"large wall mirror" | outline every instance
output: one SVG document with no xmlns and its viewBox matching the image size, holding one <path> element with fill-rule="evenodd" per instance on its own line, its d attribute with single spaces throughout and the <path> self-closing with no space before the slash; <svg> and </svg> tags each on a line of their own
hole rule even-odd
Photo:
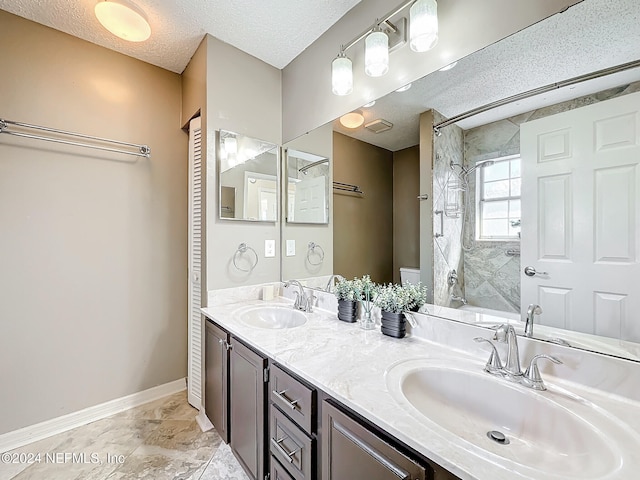
<svg viewBox="0 0 640 480">
<path fill-rule="evenodd" d="M 278 154 L 279 148 L 274 144 L 224 130 L 220 130 L 218 134 L 219 210 L 219 219 L 277 222 L 278 218 L 278 197 L 279 184 L 278 177 Z"/>
<path fill-rule="evenodd" d="M 432 285 L 435 305 L 460 309 L 457 319 L 474 318 L 461 311 L 468 309 L 489 314 L 487 327 L 508 318 L 520 326 L 529 304 L 540 304 L 543 313 L 535 317 L 534 337 L 640 361 L 640 320 L 633 317 L 640 307 L 640 290 L 634 287 L 640 269 L 640 62 L 619 71 L 549 91 L 445 124 L 460 114 L 540 87 L 639 60 L 640 30 L 636 27 L 640 6 L 635 0 L 585 1 L 465 58 L 447 70 L 432 73 L 404 91 L 392 93 L 358 110 L 366 124 L 391 125 L 386 131 L 344 127 L 338 120 L 333 122 L 333 181 L 358 186 L 358 192 L 334 192 L 333 273 L 348 277 L 370 274 L 377 282 L 400 281 L 401 272 Z M 584 261 L 589 264 L 571 273 L 568 266 Z M 426 267 L 419 246 L 430 249 Z M 589 154 L 593 165 L 586 167 Z"/>
</svg>

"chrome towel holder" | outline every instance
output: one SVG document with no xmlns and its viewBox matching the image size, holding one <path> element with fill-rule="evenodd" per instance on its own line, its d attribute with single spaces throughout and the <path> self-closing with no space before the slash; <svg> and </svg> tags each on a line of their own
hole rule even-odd
<svg viewBox="0 0 640 480">
<path fill-rule="evenodd" d="M 243 242 L 244 243 L 240 243 L 236 251 L 233 256 L 232 260 L 235 268 L 242 272 L 250 272 L 257 266 L 259 259 L 257 253 L 254 249 Z M 248 251 L 252 252 L 255 257 L 255 261 L 250 263 L 251 266 L 247 269 L 240 267 L 237 262 L 238 259 L 248 252 Z"/>
<path fill-rule="evenodd" d="M 321 246 L 313 242 L 309 242 L 308 245 L 307 255 L 306 258 L 308 263 L 313 266 L 319 266 L 323 263 L 325 254 Z M 319 262 L 315 263 L 311 259 L 314 254 L 320 257 Z"/>
</svg>

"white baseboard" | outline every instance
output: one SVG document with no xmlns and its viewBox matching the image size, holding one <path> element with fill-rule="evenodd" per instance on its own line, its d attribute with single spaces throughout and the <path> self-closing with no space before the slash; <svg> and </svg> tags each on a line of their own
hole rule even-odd
<svg viewBox="0 0 640 480">
<path fill-rule="evenodd" d="M 186 383 L 184 378 L 161 385 L 123 397 L 116 399 L 75 412 L 0 435 L 0 452 L 3 453 L 28 444 L 107 417 L 126 410 L 184 390 L 186 389 Z"/>
</svg>

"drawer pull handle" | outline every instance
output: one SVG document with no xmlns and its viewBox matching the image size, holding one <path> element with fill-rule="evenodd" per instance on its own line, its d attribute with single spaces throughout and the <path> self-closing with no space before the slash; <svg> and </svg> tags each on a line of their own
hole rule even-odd
<svg viewBox="0 0 640 480">
<path fill-rule="evenodd" d="M 278 452 L 282 454 L 289 463 L 293 463 L 293 456 L 301 450 L 299 448 L 290 452 L 286 452 L 288 451 L 280 444 L 288 437 L 284 437 L 278 440 L 271 439 L 271 444 Z"/>
<path fill-rule="evenodd" d="M 293 410 L 295 410 L 298 406 L 298 400 L 290 400 L 284 395 L 286 391 L 287 390 L 283 390 L 279 392 L 277 390 L 273 390 L 272 393 L 280 400 Z"/>
</svg>

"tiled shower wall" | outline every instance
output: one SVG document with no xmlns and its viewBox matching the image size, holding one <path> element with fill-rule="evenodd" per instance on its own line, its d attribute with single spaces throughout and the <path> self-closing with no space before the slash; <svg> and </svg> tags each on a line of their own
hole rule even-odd
<svg viewBox="0 0 640 480">
<path fill-rule="evenodd" d="M 434 237 L 434 303 L 438 305 L 449 306 L 451 293 L 462 296 L 464 289 L 463 281 L 464 275 L 464 269 L 461 242 L 462 216 L 461 212 L 445 211 L 447 197 L 451 201 L 451 195 L 457 196 L 458 202 L 462 200 L 461 192 L 447 192 L 447 183 L 457 178 L 450 166 L 450 162 L 462 164 L 463 160 L 463 130 L 457 126 L 453 125 L 442 130 L 441 136 L 434 136 L 433 197 L 433 211 L 443 211 L 442 215 L 433 213 L 433 233 L 440 233 L 442 227 L 443 237 Z M 453 287 L 448 286 L 447 280 L 450 270 L 456 270 L 459 277 L 459 284 Z M 434 124 L 446 120 L 442 115 L 434 111 Z"/>
<path fill-rule="evenodd" d="M 464 253 L 464 279 L 465 295 L 469 304 L 503 311 L 520 312 L 520 257 L 511 257 L 506 255 L 506 249 L 519 248 L 519 242 L 502 242 L 476 241 L 474 248 Z M 512 155 L 520 153 L 520 127 L 522 123 L 578 108 L 634 92 L 640 91 L 640 81 L 539 109 L 482 126 L 464 131 L 464 161 L 467 166 L 472 166 L 478 161 Z M 470 235 L 475 236 L 475 201 L 471 201 L 471 214 L 466 226 Z M 475 175 L 470 176 L 470 197 L 475 200 Z M 437 182 L 434 174 L 434 189 Z M 459 136 L 457 132 L 451 135 Z"/>
</svg>

